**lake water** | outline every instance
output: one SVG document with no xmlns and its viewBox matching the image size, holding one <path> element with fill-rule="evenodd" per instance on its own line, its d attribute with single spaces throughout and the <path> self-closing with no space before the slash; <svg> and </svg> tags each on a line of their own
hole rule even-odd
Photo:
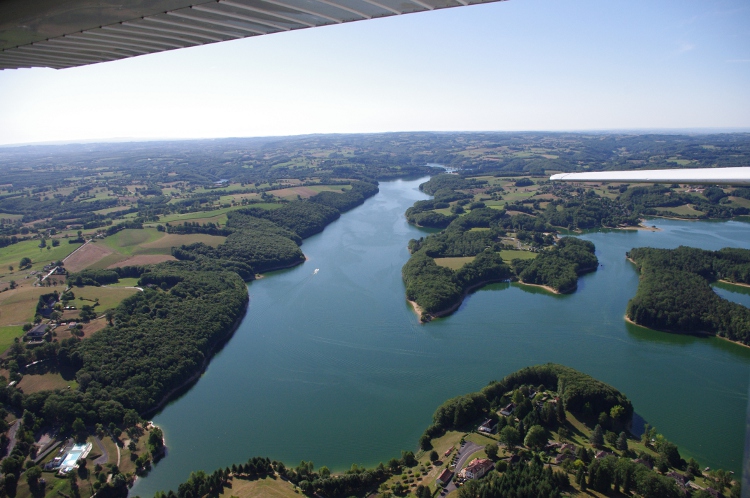
<svg viewBox="0 0 750 498">
<path fill-rule="evenodd" d="M 638 414 L 679 445 L 684 457 L 694 456 L 701 464 L 739 471 L 741 467 L 750 374 L 750 349 L 715 338 L 698 338 L 650 331 L 624 322 L 626 303 L 635 293 L 638 279 L 634 266 L 626 261 L 625 252 L 638 245 L 670 248 L 685 244 L 713 250 L 728 246 L 750 248 L 750 224 L 739 222 L 690 222 L 651 220 L 661 231 L 614 231 L 590 233 L 582 237 L 595 242 L 602 267 L 581 279 L 574 295 L 559 296 L 514 284 L 493 284 L 471 295 L 454 315 L 422 326 L 405 300 L 400 270 L 408 258 L 407 241 L 427 233 L 407 224 L 403 212 L 417 200 L 428 198 L 417 189 L 422 180 L 381 182 L 380 193 L 304 242 L 302 249 L 310 260 L 297 268 L 273 273 L 249 285 L 250 305 L 244 321 L 224 349 L 215 356 L 200 381 L 153 418 L 164 429 L 169 453 L 146 478 L 138 480 L 130 495 L 151 496 L 158 490 L 175 489 L 195 469 L 212 470 L 263 455 L 295 466 L 302 459 L 340 471 L 355 463 L 370 466 L 400 455 L 401 450 L 414 450 L 436 407 L 450 397 L 480 389 L 490 381 L 529 365 L 555 361 L 580 370 L 621 389 L 632 401 Z M 750 304 L 747 290 L 718 285 L 716 292 L 744 304 Z"/>
</svg>

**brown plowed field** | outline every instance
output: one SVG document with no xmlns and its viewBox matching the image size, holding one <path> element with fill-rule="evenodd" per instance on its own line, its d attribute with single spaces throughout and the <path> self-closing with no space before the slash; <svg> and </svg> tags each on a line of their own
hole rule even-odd
<svg viewBox="0 0 750 498">
<path fill-rule="evenodd" d="M 102 244 L 88 243 L 69 257 L 64 261 L 66 270 L 70 273 L 81 271 L 107 256 L 113 253 L 113 250 Z"/>
<path fill-rule="evenodd" d="M 137 255 L 111 265 L 107 268 L 114 268 L 128 266 L 137 266 L 160 263 L 163 262 L 177 260 L 172 255 L 160 254 L 155 255 Z"/>
</svg>

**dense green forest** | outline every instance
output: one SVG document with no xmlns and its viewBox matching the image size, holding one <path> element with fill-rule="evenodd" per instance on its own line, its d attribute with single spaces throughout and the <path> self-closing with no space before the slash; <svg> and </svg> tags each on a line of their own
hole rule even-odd
<svg viewBox="0 0 750 498">
<path fill-rule="evenodd" d="M 627 316 L 636 323 L 648 327 L 682 333 L 709 333 L 750 345 L 750 309 L 722 298 L 713 291 L 710 284 L 719 279 L 746 284 L 750 283 L 750 250 L 727 248 L 717 251 L 710 251 L 682 246 L 676 249 L 634 248 L 627 255 L 635 263 L 640 273 L 639 286 L 635 296 L 628 303 Z"/>
<path fill-rule="evenodd" d="M 172 253 L 178 260 L 206 260 L 249 265 L 251 272 L 259 273 L 292 266 L 304 262 L 304 256 L 299 247 L 303 239 L 320 232 L 330 223 L 338 219 L 341 213 L 361 204 L 367 199 L 378 192 L 377 184 L 364 182 L 354 182 L 351 189 L 341 193 L 323 192 L 306 200 L 292 201 L 275 210 L 268 210 L 257 208 L 245 208 L 228 213 L 226 228 L 230 233 L 225 242 L 215 248 L 202 243 L 196 243 L 173 249 Z"/>
<path fill-rule="evenodd" d="M 548 286 L 562 293 L 573 292 L 577 287 L 578 276 L 596 270 L 598 266 L 598 260 L 595 254 L 595 245 L 591 242 L 570 237 L 560 238 L 555 247 L 539 253 L 537 257 L 531 260 L 514 259 L 512 263 L 513 268 L 520 280 L 525 283 Z"/>
<path fill-rule="evenodd" d="M 466 292 L 476 285 L 506 280 L 511 277 L 512 272 L 499 255 L 491 251 L 486 251 L 479 254 L 472 262 L 465 265 L 457 271 L 438 266 L 432 258 L 421 252 L 413 255 L 402 269 L 403 278 L 406 285 L 406 294 L 408 300 L 415 301 L 424 311 L 421 320 L 429 320 L 430 316 L 448 310 L 460 304 Z"/>
<path fill-rule="evenodd" d="M 121 269 L 128 275 L 140 274 L 139 283 L 145 290 L 124 300 L 111 317 L 112 325 L 84 340 L 73 338 L 29 348 L 20 343 L 13 344 L 8 355 L 12 369 L 40 360 L 51 361 L 63 370 L 74 372 L 79 386 L 78 390 L 42 391 L 13 400 L 17 408 L 27 410 L 47 424 L 58 426 L 64 431 L 71 427 L 75 419 L 80 418 L 86 423 L 121 424 L 128 409 L 141 414 L 155 407 L 171 391 L 198 373 L 216 346 L 227 338 L 237 320 L 242 317 L 248 298 L 246 285 L 236 273 L 221 270 L 201 271 L 196 264 L 188 262 L 173 262 L 151 267 Z"/>
</svg>

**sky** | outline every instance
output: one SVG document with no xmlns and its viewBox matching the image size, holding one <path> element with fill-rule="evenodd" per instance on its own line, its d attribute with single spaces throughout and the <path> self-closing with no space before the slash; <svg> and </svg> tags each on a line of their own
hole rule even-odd
<svg viewBox="0 0 750 498">
<path fill-rule="evenodd" d="M 400 131 L 552 131 L 682 129 L 750 129 L 750 4 L 745 0 L 510 0 L 491 4 L 447 9 L 248 38 L 64 70 L 32 69 L 0 71 L 0 145 L 57 141 L 268 136 L 316 133 L 362 133 Z"/>
</svg>

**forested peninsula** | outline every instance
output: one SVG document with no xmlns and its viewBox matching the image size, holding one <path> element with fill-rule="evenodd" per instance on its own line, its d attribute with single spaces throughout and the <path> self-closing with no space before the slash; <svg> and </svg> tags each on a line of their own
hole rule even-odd
<svg viewBox="0 0 750 498">
<path fill-rule="evenodd" d="M 252 457 L 245 462 L 218 469 L 210 474 L 200 471 L 195 472 L 175 490 L 156 494 L 157 498 L 199 498 L 231 494 L 243 498 L 263 493 L 284 496 L 302 495 L 335 498 L 351 496 L 389 498 L 395 496 L 426 498 L 456 490 L 459 498 L 499 498 L 509 496 L 555 498 L 593 491 L 603 496 L 638 496 L 649 498 L 705 497 L 729 488 L 726 497 L 740 498 L 740 486 L 729 473 L 719 469 L 705 473 L 695 459 L 683 460 L 677 447 L 647 424 L 643 435 L 639 437 L 630 432 L 634 409 L 628 398 L 615 388 L 571 368 L 557 364 L 543 364 L 522 369 L 488 385 L 480 391 L 449 399 L 436 409 L 432 423 L 420 439 L 418 451 L 403 450 L 400 455 L 371 468 L 354 465 L 343 473 L 333 473 L 325 466 L 316 469 L 312 461 L 302 461 L 295 468 L 265 457 Z"/>
<path fill-rule="evenodd" d="M 718 251 L 710 251 L 682 246 L 676 249 L 635 248 L 627 253 L 627 257 L 634 262 L 640 273 L 639 286 L 635 296 L 628 302 L 627 317 L 637 324 L 656 329 L 679 333 L 715 335 L 750 346 L 750 309 L 722 298 L 713 291 L 710 284 L 718 280 L 724 280 L 731 283 L 750 284 L 750 249 L 725 248 Z"/>
<path fill-rule="evenodd" d="M 441 232 L 409 242 L 410 258 L 402 270 L 407 299 L 413 303 L 423 322 L 454 312 L 469 292 L 489 283 L 511 280 L 548 287 L 554 292 L 565 293 L 576 291 L 578 276 L 597 269 L 598 264 L 593 243 L 570 237 L 555 240 L 553 227 L 538 218 L 522 213 L 512 214 L 501 208 L 488 207 L 482 202 L 470 202 L 474 197 L 472 190 L 478 186 L 477 180 L 461 178 L 455 175 L 437 175 L 419 187 L 424 191 L 434 195 L 434 200 L 419 201 L 407 210 L 406 217 L 410 222 L 435 227 L 446 226 Z M 451 201 L 458 201 L 450 216 L 427 210 L 448 208 Z M 457 259 L 465 263 L 454 269 L 448 265 Z M 526 252 L 517 250 L 523 243 Z M 509 261 L 504 261 L 503 254 L 508 255 Z"/>
</svg>

